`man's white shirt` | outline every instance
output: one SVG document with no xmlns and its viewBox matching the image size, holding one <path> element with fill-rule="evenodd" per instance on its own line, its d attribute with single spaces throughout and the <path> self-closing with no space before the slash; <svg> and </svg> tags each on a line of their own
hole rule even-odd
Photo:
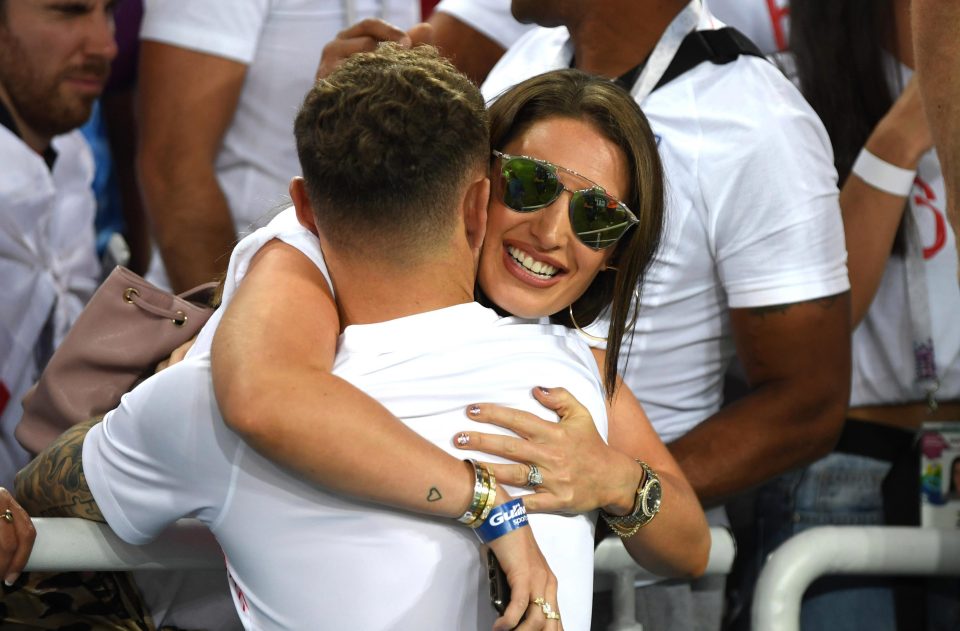
<svg viewBox="0 0 960 631">
<path fill-rule="evenodd" d="M 38 154 L 7 128 L 0 126 L 0 234 L 0 274 L 4 294 L 0 306 L 0 486 L 12 486 L 14 474 L 30 459 L 14 438 L 13 432 L 22 415 L 21 400 L 26 391 L 39 377 L 42 363 L 61 342 L 99 283 L 100 266 L 96 253 L 94 228 L 95 200 L 91 187 L 94 174 L 94 161 L 89 147 L 78 130 L 54 138 L 51 145 L 59 154 L 51 169 Z"/>
<path fill-rule="evenodd" d="M 143 544 L 179 517 L 196 517 L 210 526 L 225 552 L 236 609 L 247 629 L 489 629 L 496 616 L 487 596 L 487 581 L 474 532 L 452 520 L 428 518 L 360 502 L 315 488 L 252 450 L 223 423 L 213 394 L 208 353 L 202 352 L 138 385 L 85 439 L 82 460 L 88 484 L 109 525 L 126 541 Z M 464 411 L 470 403 L 494 402 L 546 415 L 531 393 L 533 386 L 563 385 L 589 409 L 603 438 L 607 433 L 606 405 L 594 355 L 576 335 L 564 327 L 496 316 L 493 311 L 471 303 L 375 324 L 347 327 L 341 336 L 334 371 L 381 402 L 413 430 L 457 458 L 475 457 L 497 462 L 497 457 L 454 449 L 451 438 L 460 430 L 509 433 L 468 419 Z M 592 599 L 594 514 L 573 516 L 531 515 L 531 528 L 560 584 L 559 603 L 566 630 L 589 629 Z M 296 232 L 289 209 L 263 229 L 269 235 Z M 258 247 L 240 248 L 244 258 L 253 257 Z M 514 497 L 530 490 L 506 487 Z M 385 454 L 369 454 L 371 460 L 382 460 Z"/>
</svg>

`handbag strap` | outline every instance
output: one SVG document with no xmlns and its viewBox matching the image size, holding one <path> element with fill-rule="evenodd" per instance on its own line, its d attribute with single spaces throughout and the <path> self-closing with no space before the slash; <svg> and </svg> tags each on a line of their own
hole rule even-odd
<svg viewBox="0 0 960 631">
<path fill-rule="evenodd" d="M 207 282 L 192 288 L 179 294 L 178 297 L 189 302 L 198 303 L 206 306 L 210 306 L 210 300 L 220 284 L 219 282 Z"/>
<path fill-rule="evenodd" d="M 148 301 L 143 299 L 140 292 L 136 287 L 128 286 L 123 293 L 124 301 L 156 316 L 171 320 L 177 326 L 181 326 L 186 322 L 187 314 L 181 309 L 168 309 L 152 304 Z M 217 282 L 208 282 L 193 288 L 175 297 L 179 299 L 192 302 L 195 298 L 211 291 L 217 287 Z"/>
</svg>

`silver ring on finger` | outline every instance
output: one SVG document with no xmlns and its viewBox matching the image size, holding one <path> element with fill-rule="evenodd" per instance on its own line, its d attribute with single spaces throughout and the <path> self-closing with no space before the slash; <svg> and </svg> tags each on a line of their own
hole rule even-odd
<svg viewBox="0 0 960 631">
<path fill-rule="evenodd" d="M 8 523 L 13 524 L 14 522 L 14 517 L 13 513 L 10 509 L 6 509 L 3 513 L 0 513 L 0 517 Z"/>
<path fill-rule="evenodd" d="M 532 488 L 539 486 L 544 482 L 542 474 L 536 464 L 530 463 L 526 486 Z"/>
</svg>

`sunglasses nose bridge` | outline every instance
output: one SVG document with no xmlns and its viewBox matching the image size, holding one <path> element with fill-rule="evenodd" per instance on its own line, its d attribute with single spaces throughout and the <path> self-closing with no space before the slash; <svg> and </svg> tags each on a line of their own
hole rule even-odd
<svg viewBox="0 0 960 631">
<path fill-rule="evenodd" d="M 538 241 L 540 246 L 546 249 L 553 249 L 565 245 L 568 239 L 575 238 L 569 215 L 569 207 L 572 194 L 566 190 L 561 190 L 559 195 L 546 206 L 531 214 L 531 233 Z"/>
</svg>

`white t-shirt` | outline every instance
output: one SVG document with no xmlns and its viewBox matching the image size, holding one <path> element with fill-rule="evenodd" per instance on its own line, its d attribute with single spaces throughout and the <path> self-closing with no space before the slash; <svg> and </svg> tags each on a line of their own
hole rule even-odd
<svg viewBox="0 0 960 631">
<path fill-rule="evenodd" d="M 293 133 L 293 121 L 306 93 L 313 84 L 323 47 L 354 20 L 380 16 L 405 29 L 420 20 L 419 3 L 415 0 L 225 0 L 146 0 L 141 38 L 246 63 L 248 68 L 234 117 L 225 135 L 216 163 L 217 179 L 227 199 L 238 235 L 244 235 L 274 208 L 286 199 L 290 178 L 300 173 Z M 149 277 L 164 284 L 166 279 L 159 256 L 155 256 Z"/>
<path fill-rule="evenodd" d="M 917 384 L 913 359 L 914 330 L 911 321 L 911 302 L 908 298 L 906 265 L 904 256 L 891 256 L 888 260 L 878 290 L 864 319 L 854 332 L 851 406 L 890 404 L 925 400 L 925 391 Z M 957 315 L 960 311 L 960 289 L 956 281 L 958 264 L 955 235 L 945 215 L 946 199 L 943 175 L 935 150 L 930 150 L 920 161 L 913 189 L 908 198 L 909 209 L 916 221 L 923 249 L 931 330 L 940 382 L 937 398 L 943 401 L 960 399 L 960 328 Z M 901 85 L 906 85 L 913 74 L 907 67 L 898 64 Z"/>
<path fill-rule="evenodd" d="M 786 50 L 788 45 L 790 19 L 789 0 L 709 0 L 708 4 L 712 13 L 723 22 L 738 29 L 753 41 L 767 55 Z M 497 42 L 507 50 L 525 33 L 537 27 L 533 24 L 522 24 L 512 17 L 510 0 L 442 0 L 435 9 L 450 14 Z"/>
<path fill-rule="evenodd" d="M 489 629 L 495 616 L 487 596 L 487 584 L 474 533 L 450 520 L 428 518 L 386 509 L 317 490 L 254 452 L 223 424 L 212 390 L 208 353 L 201 353 L 147 380 L 130 393 L 85 439 L 83 457 L 86 479 L 110 527 L 129 543 L 145 543 L 178 517 L 195 517 L 208 524 L 225 551 L 237 611 L 247 629 L 467 629 Z M 578 337 L 563 327 L 499 317 L 492 311 L 471 303 L 381 323 L 347 327 L 340 338 L 334 371 L 376 398 L 417 432 L 455 457 L 499 458 L 453 449 L 451 436 L 463 429 L 507 433 L 493 426 L 475 423 L 464 415 L 467 404 L 490 400 L 544 415 L 529 391 L 537 383 L 564 384 L 591 412 L 603 437 L 608 423 L 599 372 L 591 352 Z M 566 629 L 589 629 L 592 594 L 593 532 L 595 514 L 574 516 L 532 515 L 530 521 L 539 544 L 560 582 L 559 603 Z M 301 242 L 315 261 L 320 245 Z M 507 487 L 512 495 L 522 495 L 530 490 Z M 252 257 L 256 250 L 250 247 L 243 256 Z M 290 214 L 271 223 L 280 225 Z"/>
<path fill-rule="evenodd" d="M 94 161 L 87 143 L 77 131 L 54 138 L 52 145 L 58 155 L 51 172 L 43 159 L 7 128 L 0 126 L 0 238 L 0 277 L 4 296 L 0 302 L 0 486 L 12 488 L 14 474 L 30 459 L 14 438 L 13 432 L 22 415 L 21 398 L 39 376 L 40 364 L 61 341 L 98 285 L 100 269 L 96 254 L 94 229 L 95 199 L 91 188 L 94 172 Z"/>
<path fill-rule="evenodd" d="M 533 24 L 522 24 L 511 15 L 510 0 L 442 0 L 437 6 L 435 10 L 447 13 L 451 15 L 497 42 L 505 49 L 514 44 L 522 35 L 537 27 Z"/>
<path fill-rule="evenodd" d="M 667 213 L 663 242 L 647 277 L 629 360 L 622 374 L 666 443 L 675 439 L 716 412 L 721 405 L 723 374 L 735 353 L 728 310 L 806 301 L 848 291 L 846 256 L 831 145 L 821 122 L 791 83 L 772 65 L 756 57 L 744 56 L 727 65 L 700 64 L 639 102 L 657 139 L 666 177 Z M 495 66 L 482 88 L 488 101 L 519 81 L 552 69 L 569 67 L 573 50 L 565 27 L 540 28 L 524 36 Z M 697 28 L 710 29 L 717 22 L 704 10 Z"/>
<path fill-rule="evenodd" d="M 789 0 L 706 0 L 710 11 L 723 22 L 738 29 L 754 42 L 764 54 L 771 54 L 787 50 L 789 42 L 790 15 Z"/>
</svg>

